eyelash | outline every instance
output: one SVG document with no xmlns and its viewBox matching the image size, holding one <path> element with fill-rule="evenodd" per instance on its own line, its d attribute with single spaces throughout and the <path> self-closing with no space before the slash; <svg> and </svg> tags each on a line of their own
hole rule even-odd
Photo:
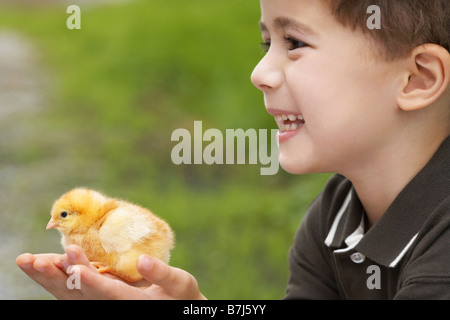
<svg viewBox="0 0 450 320">
<path fill-rule="evenodd" d="M 267 41 L 260 44 L 260 45 L 263 51 L 263 52 L 267 53 L 269 50 L 271 43 L 270 41 Z"/>
<path fill-rule="evenodd" d="M 292 46 L 288 49 L 291 51 L 307 46 L 307 44 L 299 40 L 289 37 L 284 37 L 284 39 L 287 43 L 291 45 Z"/>
<path fill-rule="evenodd" d="M 307 44 L 299 40 L 295 39 L 291 37 L 284 37 L 285 42 L 291 46 L 287 49 L 290 51 L 296 50 L 296 49 L 308 46 Z M 271 43 L 271 41 L 267 41 L 260 44 L 264 52 L 267 53 L 270 47 Z"/>
</svg>

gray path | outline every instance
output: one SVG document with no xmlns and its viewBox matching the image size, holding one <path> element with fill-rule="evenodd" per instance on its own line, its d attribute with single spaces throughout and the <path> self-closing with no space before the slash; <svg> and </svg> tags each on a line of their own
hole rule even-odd
<svg viewBox="0 0 450 320">
<path fill-rule="evenodd" d="M 42 65 L 41 50 L 32 44 L 31 40 L 14 31 L 0 29 L 0 299 L 48 299 L 53 297 L 27 277 L 23 273 L 15 264 L 15 259 L 18 254 L 25 252 L 37 253 L 42 252 L 63 252 L 59 242 L 60 237 L 56 230 L 46 231 L 45 228 L 52 202 L 64 192 L 77 185 L 88 185 L 96 182 L 96 176 L 103 170 L 99 160 L 87 159 L 72 159 L 73 150 L 84 143 L 85 137 L 77 137 L 67 133 L 49 120 L 49 116 L 57 108 L 64 108 L 64 105 L 55 105 L 51 100 L 54 86 L 59 80 Z M 18 5 L 62 5 L 76 4 L 83 8 L 114 3 L 128 2 L 132 0 L 0 0 L 0 4 L 9 2 Z"/>
<path fill-rule="evenodd" d="M 44 89 L 45 81 L 40 77 L 41 73 L 33 56 L 33 50 L 23 38 L 15 33 L 1 30 L 0 35 L 0 220 L 0 299 L 10 299 L 47 297 L 45 293 L 31 281 L 23 277 L 22 273 L 15 265 L 15 258 L 17 254 L 25 250 L 26 244 L 33 240 L 33 223 L 36 212 L 30 209 L 35 201 L 34 196 L 38 196 L 40 192 L 33 192 L 33 188 L 38 189 L 35 175 L 38 174 L 33 165 L 27 164 L 22 159 L 31 146 L 36 146 L 33 141 L 38 134 L 33 122 L 40 114 L 45 107 Z M 27 217 L 28 213 L 33 217 Z"/>
<path fill-rule="evenodd" d="M 15 264 L 15 259 L 18 254 L 25 252 L 62 252 L 58 232 L 54 230 L 46 231 L 45 227 L 53 201 L 85 176 L 95 180 L 95 172 L 99 172 L 99 168 L 93 163 L 72 160 L 70 150 L 80 140 L 52 126 L 49 116 L 53 110 L 65 106 L 54 106 L 50 101 L 53 85 L 56 81 L 40 63 L 39 50 L 31 45 L 30 40 L 15 32 L 0 30 L 0 299 L 42 299 L 53 298 L 48 293 L 23 274 Z"/>
</svg>

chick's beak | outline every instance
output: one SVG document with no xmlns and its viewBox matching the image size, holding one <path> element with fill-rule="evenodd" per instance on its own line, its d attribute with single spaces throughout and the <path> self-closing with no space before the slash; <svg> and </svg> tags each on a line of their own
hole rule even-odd
<svg viewBox="0 0 450 320">
<path fill-rule="evenodd" d="M 52 218 L 51 218 L 46 227 L 46 231 L 47 230 L 58 227 L 60 225 Z"/>
</svg>

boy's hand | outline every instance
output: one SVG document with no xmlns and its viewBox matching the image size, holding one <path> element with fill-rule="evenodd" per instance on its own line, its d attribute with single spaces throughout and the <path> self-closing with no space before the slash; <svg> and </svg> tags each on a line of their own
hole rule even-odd
<svg viewBox="0 0 450 320">
<path fill-rule="evenodd" d="M 71 245 L 66 248 L 66 254 L 40 254 L 34 255 L 26 253 L 17 257 L 16 263 L 24 272 L 58 299 L 151 299 L 155 300 L 170 299 L 181 299 L 185 300 L 206 299 L 201 293 L 194 277 L 186 271 L 172 267 L 157 259 L 143 255 L 139 258 L 137 267 L 145 280 L 130 284 L 114 276 L 107 274 L 99 274 L 96 268 L 90 264 L 82 249 L 75 245 Z M 80 289 L 69 289 L 66 284 L 69 276 L 65 271 L 70 265 L 78 267 L 81 285 Z"/>
</svg>

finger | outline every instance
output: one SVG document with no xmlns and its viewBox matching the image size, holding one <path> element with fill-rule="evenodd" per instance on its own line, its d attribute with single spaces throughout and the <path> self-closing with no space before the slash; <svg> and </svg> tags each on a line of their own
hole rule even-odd
<svg viewBox="0 0 450 320">
<path fill-rule="evenodd" d="M 67 273 L 67 270 L 70 265 L 68 255 L 66 254 L 64 254 L 54 258 L 54 265 L 58 267 L 62 270 Z"/>
<path fill-rule="evenodd" d="M 36 258 L 48 258 L 49 260 L 58 261 L 61 257 L 63 255 L 59 254 L 50 253 L 44 254 L 35 254 L 26 253 L 19 255 L 16 259 L 16 263 L 19 267 L 24 268 L 32 267 L 32 264 Z"/>
<path fill-rule="evenodd" d="M 65 272 L 70 264 L 69 263 L 69 259 L 67 254 L 37 254 L 33 255 L 29 253 L 19 255 L 16 259 L 16 263 L 21 269 L 25 270 L 33 267 L 33 264 L 36 258 L 47 258 L 48 260 L 53 262 L 55 266 L 56 266 Z"/>
<path fill-rule="evenodd" d="M 68 254 L 61 255 L 45 254 L 33 255 L 28 253 L 20 255 L 16 259 L 17 265 L 30 277 L 58 299 L 117 299 L 129 297 L 129 294 L 124 287 L 118 285 L 120 281 L 115 281 L 99 274 L 95 268 L 91 268 L 91 266 L 87 259 L 77 248 L 69 248 L 69 252 L 74 253 L 71 260 Z M 68 282 L 69 274 L 65 273 L 70 264 L 72 268 L 69 276 L 78 277 L 79 287 L 68 286 Z M 73 264 L 76 262 L 87 263 L 87 265 L 82 264 L 78 265 Z M 122 297 L 119 293 L 125 294 Z"/>
<path fill-rule="evenodd" d="M 16 262 L 21 269 L 32 279 L 57 298 L 61 299 L 66 298 L 68 293 L 66 286 L 67 274 L 53 263 L 53 259 L 58 255 L 49 254 L 33 255 L 26 253 L 28 254 L 23 254 L 16 258 Z"/>
<path fill-rule="evenodd" d="M 53 262 L 59 258 L 59 255 L 53 254 L 46 254 L 34 255 L 27 253 L 19 255 L 16 259 L 16 263 L 24 272 L 28 273 L 32 273 L 37 271 L 43 273 L 51 272 L 53 273 L 57 271 L 56 269 L 52 268 Z"/>
<path fill-rule="evenodd" d="M 88 259 L 84 252 L 82 248 L 76 245 L 69 245 L 66 249 L 67 255 L 63 256 L 60 261 L 58 260 L 57 264 L 65 266 L 64 270 L 66 270 L 68 265 L 66 264 L 73 265 L 84 265 L 93 271 L 98 272 L 97 268 L 94 267 Z M 132 286 L 143 288 L 147 287 L 151 284 L 144 280 L 133 283 L 125 282 Z M 103 276 L 124 281 L 126 281 L 114 275 L 107 273 L 102 273 Z M 68 257 L 67 264 L 64 260 L 64 257 Z"/>
<path fill-rule="evenodd" d="M 172 267 L 158 259 L 144 255 L 140 255 L 137 266 L 138 270 L 145 279 L 150 282 L 161 287 L 166 291 L 168 295 L 174 298 L 187 299 L 202 299 L 203 297 L 199 291 L 198 284 L 194 277 L 187 272 L 181 269 Z"/>
<path fill-rule="evenodd" d="M 76 245 L 70 245 L 66 247 L 66 251 L 68 259 L 68 263 L 71 265 L 83 265 L 87 267 L 91 270 L 97 272 L 97 269 L 93 266 L 91 264 L 89 260 L 85 254 L 82 248 Z"/>
<path fill-rule="evenodd" d="M 85 298 L 90 299 L 103 299 L 114 300 L 137 299 L 146 299 L 147 295 L 143 291 L 129 285 L 122 280 L 114 276 L 109 277 L 91 270 L 88 266 L 80 265 L 79 269 L 81 281 L 81 290 Z"/>
<path fill-rule="evenodd" d="M 31 269 L 35 258 L 32 254 L 29 253 L 25 253 L 20 255 L 16 258 L 16 263 L 23 271 Z"/>
</svg>

